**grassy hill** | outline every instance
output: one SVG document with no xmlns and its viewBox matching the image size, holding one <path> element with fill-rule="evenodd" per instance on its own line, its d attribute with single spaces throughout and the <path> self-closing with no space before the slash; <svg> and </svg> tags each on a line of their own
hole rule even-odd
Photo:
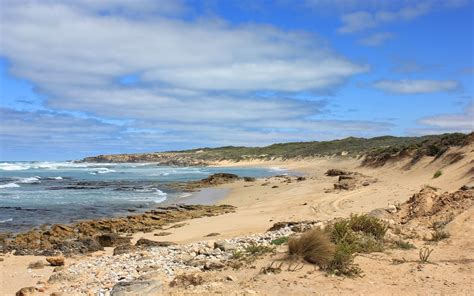
<svg viewBox="0 0 474 296">
<path fill-rule="evenodd" d="M 229 146 L 214 148 L 201 148 L 188 150 L 132 154 L 102 155 L 86 158 L 82 161 L 93 162 L 159 162 L 165 165 L 204 165 L 210 162 L 225 160 L 238 161 L 249 159 L 259 159 L 268 160 L 277 158 L 286 159 L 291 159 L 334 155 L 365 156 L 364 165 L 382 165 L 391 158 L 410 156 L 414 157 L 439 155 L 443 153 L 451 146 L 467 145 L 474 138 L 473 134 L 451 133 L 452 134 L 433 135 L 418 137 L 402 137 L 384 136 L 367 139 L 351 137 L 343 139 L 330 141 L 296 142 L 275 144 L 263 147 L 243 147 Z"/>
</svg>

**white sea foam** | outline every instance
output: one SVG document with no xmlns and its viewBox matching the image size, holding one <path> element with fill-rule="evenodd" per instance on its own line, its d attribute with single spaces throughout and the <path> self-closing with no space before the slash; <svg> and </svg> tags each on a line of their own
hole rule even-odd
<svg viewBox="0 0 474 296">
<path fill-rule="evenodd" d="M 19 183 L 24 183 L 29 184 L 40 183 L 40 177 L 36 176 L 35 177 L 31 177 L 23 178 L 19 180 Z"/>
<path fill-rule="evenodd" d="M 0 163 L 0 170 L 10 171 L 17 170 L 25 170 L 29 169 L 29 166 L 27 165 L 22 164 L 6 163 Z"/>
<path fill-rule="evenodd" d="M 1 220 L 0 219 L 0 223 L 4 223 L 13 221 L 13 218 L 7 218 L 9 219 Z"/>
<path fill-rule="evenodd" d="M 157 203 L 160 203 L 166 200 L 167 198 L 167 193 L 164 192 L 158 189 L 156 189 L 156 192 L 158 196 L 159 197 L 153 200 Z"/>
<path fill-rule="evenodd" d="M 116 172 L 115 170 L 103 167 L 98 167 L 100 168 L 96 168 L 95 171 L 90 173 L 90 174 L 95 175 L 100 174 L 104 174 L 109 173 Z"/>
<path fill-rule="evenodd" d="M 0 189 L 5 188 L 17 188 L 21 186 L 15 183 L 6 183 L 8 184 L 4 184 L 0 185 Z"/>
<path fill-rule="evenodd" d="M 279 172 L 282 171 L 287 171 L 287 169 L 279 167 L 270 167 L 269 169 L 273 171 Z"/>
</svg>

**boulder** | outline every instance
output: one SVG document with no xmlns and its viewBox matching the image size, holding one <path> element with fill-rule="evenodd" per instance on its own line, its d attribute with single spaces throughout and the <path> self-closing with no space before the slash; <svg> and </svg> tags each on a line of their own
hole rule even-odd
<svg viewBox="0 0 474 296">
<path fill-rule="evenodd" d="M 159 295 L 162 290 L 162 285 L 159 281 L 155 280 L 147 280 L 145 281 L 138 281 L 120 282 L 115 285 L 112 289 L 110 295 L 113 296 L 148 296 Z"/>
<path fill-rule="evenodd" d="M 214 243 L 214 249 L 219 249 L 222 251 L 230 251 L 238 249 L 236 248 L 238 247 L 234 244 L 224 241 L 217 241 L 215 242 Z"/>
<path fill-rule="evenodd" d="M 35 287 L 25 287 L 17 291 L 15 295 L 18 296 L 28 296 L 34 295 L 38 294 L 36 293 L 37 291 Z"/>
<path fill-rule="evenodd" d="M 47 257 L 46 260 L 51 266 L 63 266 L 65 263 L 65 258 L 61 256 L 57 256 L 53 257 Z"/>
</svg>

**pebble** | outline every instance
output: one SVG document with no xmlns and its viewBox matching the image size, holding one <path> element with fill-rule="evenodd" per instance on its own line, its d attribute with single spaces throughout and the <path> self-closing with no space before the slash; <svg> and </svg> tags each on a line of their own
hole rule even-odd
<svg viewBox="0 0 474 296">
<path fill-rule="evenodd" d="M 137 288 L 141 285 L 137 281 L 141 283 L 152 280 L 162 275 L 171 279 L 176 274 L 187 272 L 196 272 L 204 269 L 211 270 L 224 268 L 228 260 L 232 257 L 235 250 L 242 250 L 248 246 L 254 244 L 270 245 L 272 240 L 295 233 L 290 227 L 286 226 L 275 231 L 216 241 L 202 241 L 190 244 L 164 247 L 149 247 L 146 252 L 133 252 L 115 255 L 106 255 L 88 258 L 71 264 L 64 269 L 53 274 L 48 282 L 60 283 L 60 290 L 66 295 L 84 294 L 83 291 L 92 293 L 96 295 L 110 295 L 112 290 L 118 291 L 117 283 L 136 283 Z M 232 281 L 237 281 L 233 276 L 228 275 L 225 280 Z M 254 294 L 256 291 L 249 290 L 246 294 Z M 305 224 L 300 227 L 305 228 Z M 114 293 L 116 295 L 123 295 Z"/>
</svg>

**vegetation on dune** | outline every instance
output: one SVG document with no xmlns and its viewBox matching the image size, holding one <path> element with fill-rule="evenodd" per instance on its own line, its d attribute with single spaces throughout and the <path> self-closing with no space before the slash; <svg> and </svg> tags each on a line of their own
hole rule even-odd
<svg viewBox="0 0 474 296">
<path fill-rule="evenodd" d="M 379 219 L 365 215 L 352 215 L 346 219 L 340 219 L 331 224 L 324 230 L 318 229 L 314 229 L 303 234 L 299 237 L 293 237 L 288 240 L 289 254 L 290 258 L 298 257 L 318 266 L 322 269 L 330 273 L 342 276 L 358 276 L 362 271 L 353 261 L 355 253 L 367 253 L 383 251 L 383 239 L 387 230 L 387 225 Z"/>
<path fill-rule="evenodd" d="M 422 157 L 427 156 L 438 158 L 442 156 L 450 147 L 467 145 L 474 138 L 474 133 L 467 134 L 459 133 L 452 133 L 448 134 L 426 136 L 415 138 L 396 138 L 399 139 L 398 144 L 383 147 L 383 146 L 368 151 L 362 165 L 371 166 L 382 166 L 389 161 L 409 157 L 411 158 L 411 162 L 408 164 L 407 168 L 417 163 Z"/>
<path fill-rule="evenodd" d="M 327 268 L 331 262 L 334 257 L 335 251 L 335 245 L 331 242 L 329 237 L 323 230 L 319 229 L 314 229 L 302 234 L 300 237 L 293 237 L 289 239 L 288 243 L 289 255 L 303 258 L 307 262 L 318 265 L 322 268 Z"/>
<path fill-rule="evenodd" d="M 441 176 L 442 175 L 442 171 L 440 170 L 438 170 L 438 172 L 437 170 L 433 176 L 433 178 L 437 178 Z"/>
<path fill-rule="evenodd" d="M 473 134 L 451 133 L 453 134 L 434 135 L 418 137 L 402 137 L 384 136 L 367 139 L 363 138 L 349 137 L 344 139 L 328 141 L 298 142 L 275 144 L 263 147 L 243 147 L 229 146 L 214 148 L 199 148 L 189 150 L 134 154 L 130 154 L 90 157 L 83 161 L 98 162 L 124 162 L 157 161 L 170 165 L 203 165 L 209 162 L 226 160 L 235 161 L 250 159 L 257 159 L 268 160 L 277 158 L 288 159 L 335 155 L 345 155 L 353 157 L 360 157 L 365 155 L 364 165 L 381 166 L 391 159 L 403 157 L 412 157 L 414 163 L 423 156 L 440 156 L 451 146 L 458 146 L 466 144 L 473 139 Z"/>
</svg>

